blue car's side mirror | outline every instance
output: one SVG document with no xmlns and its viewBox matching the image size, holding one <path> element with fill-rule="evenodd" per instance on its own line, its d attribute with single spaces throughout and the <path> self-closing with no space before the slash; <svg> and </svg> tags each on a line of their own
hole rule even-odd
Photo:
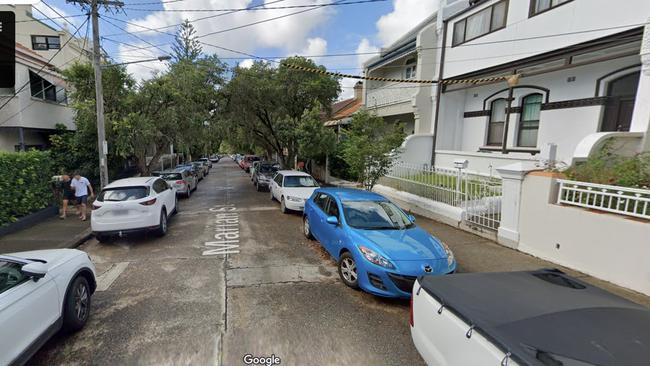
<svg viewBox="0 0 650 366">
<path fill-rule="evenodd" d="M 409 213 L 408 218 L 413 224 L 416 220 L 415 216 L 414 216 L 410 214 Z"/>
<path fill-rule="evenodd" d="M 328 224 L 334 225 L 338 225 L 339 223 L 338 218 L 334 216 L 328 216 L 326 220 Z"/>
</svg>

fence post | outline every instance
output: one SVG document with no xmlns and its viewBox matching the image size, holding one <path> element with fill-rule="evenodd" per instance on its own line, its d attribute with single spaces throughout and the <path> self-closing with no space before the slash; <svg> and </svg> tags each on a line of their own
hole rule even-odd
<svg viewBox="0 0 650 366">
<path fill-rule="evenodd" d="M 497 237 L 499 243 L 510 248 L 517 249 L 519 242 L 519 232 L 520 210 L 522 186 L 525 175 L 529 172 L 541 169 L 531 162 L 519 162 L 512 164 L 497 168 L 497 170 L 502 179 L 501 219 Z"/>
</svg>

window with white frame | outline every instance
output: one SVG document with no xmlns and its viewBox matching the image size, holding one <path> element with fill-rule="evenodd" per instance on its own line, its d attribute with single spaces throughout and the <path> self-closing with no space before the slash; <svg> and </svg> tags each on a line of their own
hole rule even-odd
<svg viewBox="0 0 650 366">
<path fill-rule="evenodd" d="M 35 50 L 41 50 L 60 49 L 60 40 L 59 36 L 45 36 L 35 35 L 31 36 L 32 42 L 32 48 Z"/>
<path fill-rule="evenodd" d="M 573 0 L 531 0 L 530 17 L 547 11 L 563 4 L 564 4 L 569 2 Z"/>
<path fill-rule="evenodd" d="M 416 77 L 417 65 L 416 60 L 417 59 L 413 58 L 406 61 L 405 78 L 406 79 L 413 79 Z"/>
<path fill-rule="evenodd" d="M 505 98 L 495 99 L 491 104 L 491 107 L 489 124 L 488 128 L 487 145 L 490 146 L 501 146 L 503 142 L 504 127 L 506 118 L 506 114 L 507 102 Z"/>
<path fill-rule="evenodd" d="M 454 23 L 452 47 L 475 39 L 495 31 L 502 29 L 506 26 L 508 0 L 502 0 L 482 10 Z"/>
<path fill-rule="evenodd" d="M 537 143 L 541 110 L 542 102 L 543 98 L 542 94 L 537 93 L 535 94 L 530 94 L 522 99 L 522 108 L 518 132 L 518 146 L 523 147 L 536 147 Z"/>
</svg>

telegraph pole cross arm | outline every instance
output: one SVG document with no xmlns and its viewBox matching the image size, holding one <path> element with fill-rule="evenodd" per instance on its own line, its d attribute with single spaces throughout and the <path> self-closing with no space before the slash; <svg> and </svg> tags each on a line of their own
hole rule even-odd
<svg viewBox="0 0 650 366">
<path fill-rule="evenodd" d="M 81 5 L 85 9 L 89 8 L 92 21 L 93 45 L 93 59 L 95 83 L 96 95 L 96 105 L 98 144 L 99 165 L 100 177 L 100 188 L 105 187 L 109 182 L 107 162 L 107 152 L 108 148 L 105 138 L 104 107 L 102 80 L 101 55 L 98 14 L 98 8 L 100 5 L 106 8 L 113 7 L 121 7 L 125 4 L 121 1 L 107 0 L 68 0 L 67 2 Z"/>
</svg>

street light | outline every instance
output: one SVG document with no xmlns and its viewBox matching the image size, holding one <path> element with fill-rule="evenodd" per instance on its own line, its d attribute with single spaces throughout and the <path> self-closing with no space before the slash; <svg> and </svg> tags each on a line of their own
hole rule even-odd
<svg viewBox="0 0 650 366">
<path fill-rule="evenodd" d="M 136 61 L 126 62 L 114 64 L 110 64 L 102 65 L 102 68 L 106 68 L 111 67 L 124 65 L 141 63 L 148 62 L 159 61 L 161 62 L 170 60 L 172 57 L 169 55 L 165 55 L 150 59 Z"/>
</svg>

